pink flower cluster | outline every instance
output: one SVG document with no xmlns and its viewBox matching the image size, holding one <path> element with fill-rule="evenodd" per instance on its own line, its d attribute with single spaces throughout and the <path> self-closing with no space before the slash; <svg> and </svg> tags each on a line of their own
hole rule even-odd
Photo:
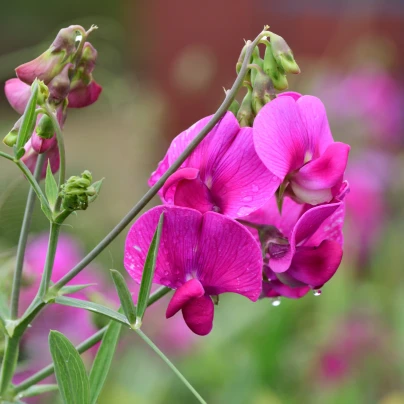
<svg viewBox="0 0 404 404">
<path fill-rule="evenodd" d="M 140 282 L 147 253 L 160 216 L 164 211 L 164 220 L 154 279 L 155 283 L 176 289 L 166 311 L 167 319 L 181 311 L 188 327 L 198 335 L 207 335 L 213 327 L 214 305 L 218 295 L 228 292 L 240 294 L 254 301 L 261 297 L 302 297 L 311 289 L 318 289 L 334 275 L 342 259 L 342 229 L 344 218 L 344 197 L 348 190 L 344 175 L 350 146 L 333 141 L 324 106 L 318 98 L 294 93 L 284 93 L 263 107 L 257 116 L 252 127 L 240 127 L 232 112 L 228 112 L 174 174 L 169 177 L 160 193 L 164 205 L 151 209 L 139 218 L 130 230 L 126 240 L 124 264 L 129 274 L 136 282 Z M 149 185 L 155 184 L 212 117 L 207 117 L 198 122 L 173 140 L 166 155 L 150 178 Z M 277 204 L 284 204 L 280 214 Z"/>
</svg>

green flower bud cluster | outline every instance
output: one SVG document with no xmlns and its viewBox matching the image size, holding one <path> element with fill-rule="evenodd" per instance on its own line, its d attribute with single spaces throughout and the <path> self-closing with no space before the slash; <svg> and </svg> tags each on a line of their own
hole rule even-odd
<svg viewBox="0 0 404 404">
<path fill-rule="evenodd" d="M 92 184 L 92 176 L 90 172 L 86 170 L 79 176 L 73 176 L 68 179 L 65 184 L 62 185 L 60 195 L 62 198 L 62 206 L 64 209 L 73 211 L 78 210 L 86 210 L 90 202 L 94 201 L 98 194 L 100 186 L 100 180 L 96 183 Z"/>
</svg>

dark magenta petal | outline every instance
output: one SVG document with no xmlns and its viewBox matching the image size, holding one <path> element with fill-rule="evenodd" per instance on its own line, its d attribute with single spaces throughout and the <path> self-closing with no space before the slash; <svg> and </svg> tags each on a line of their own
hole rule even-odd
<svg viewBox="0 0 404 404">
<path fill-rule="evenodd" d="M 279 179 L 268 170 L 263 164 L 255 151 L 253 140 L 252 128 L 241 128 L 230 147 L 218 163 L 213 175 L 211 193 L 221 209 L 219 212 L 234 218 L 245 216 L 256 210 L 265 204 L 274 194 L 279 185 Z"/>
<path fill-rule="evenodd" d="M 197 260 L 197 277 L 203 285 L 207 294 L 215 295 L 227 292 L 231 292 L 243 295 L 253 301 L 257 300 L 261 292 L 262 253 L 259 245 L 249 231 L 236 221 L 214 212 L 208 212 L 204 214 L 198 247 L 199 253 Z"/>
<path fill-rule="evenodd" d="M 163 201 L 170 204 L 174 204 L 174 197 L 178 183 L 183 180 L 191 180 L 195 179 L 199 177 L 199 170 L 195 168 L 190 168 L 181 168 L 179 169 L 167 179 L 162 189 L 162 197 Z"/>
<path fill-rule="evenodd" d="M 68 108 L 81 108 L 86 107 L 92 104 L 97 101 L 102 91 L 102 87 L 98 83 L 93 80 L 88 86 L 81 85 L 71 90 L 68 96 Z"/>
<path fill-rule="evenodd" d="M 191 330 L 196 334 L 202 336 L 209 334 L 212 329 L 213 325 L 214 311 L 214 305 L 212 299 L 207 295 L 203 295 L 202 297 L 196 298 L 189 301 L 182 309 L 183 316 L 186 323 Z"/>
<path fill-rule="evenodd" d="M 284 284 L 278 280 L 267 282 L 263 282 L 263 291 L 262 296 L 265 297 L 273 298 L 277 297 L 282 296 L 293 299 L 297 299 L 302 297 L 310 291 L 310 287 L 295 287 L 293 288 Z"/>
<path fill-rule="evenodd" d="M 17 78 L 13 78 L 6 81 L 5 86 L 5 94 L 8 101 L 12 107 L 17 112 L 22 115 L 23 114 L 31 94 L 31 87 Z"/>
<path fill-rule="evenodd" d="M 343 143 L 336 142 L 329 145 L 325 151 L 320 157 L 309 162 L 305 165 L 294 175 L 292 180 L 302 187 L 311 190 L 320 190 L 334 187 L 338 182 L 339 184 L 346 168 L 350 146 Z"/>
<path fill-rule="evenodd" d="M 177 289 L 171 299 L 167 308 L 166 314 L 166 318 L 170 318 L 183 308 L 183 306 L 193 299 L 198 298 L 204 295 L 204 289 L 201 283 L 196 279 L 191 279 L 183 284 L 182 286 Z"/>
<path fill-rule="evenodd" d="M 213 209 L 214 205 L 211 200 L 210 192 L 206 185 L 198 178 L 192 180 L 183 180 L 178 183 L 175 194 L 174 199 L 175 205 L 180 206 L 192 208 L 204 213 Z"/>
<path fill-rule="evenodd" d="M 324 240 L 318 247 L 306 248 L 301 248 L 297 249 L 288 272 L 292 277 L 314 288 L 320 287 L 325 283 L 330 280 L 338 268 L 342 259 L 343 252 L 341 246 L 335 241 Z"/>
</svg>

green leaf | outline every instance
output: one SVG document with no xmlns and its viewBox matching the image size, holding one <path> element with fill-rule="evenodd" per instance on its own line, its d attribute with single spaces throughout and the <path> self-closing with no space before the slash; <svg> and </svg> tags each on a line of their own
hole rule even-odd
<svg viewBox="0 0 404 404">
<path fill-rule="evenodd" d="M 17 398 L 19 399 L 29 397 L 31 397 L 43 394 L 49 392 L 57 391 L 58 389 L 58 385 L 56 384 L 39 384 L 41 385 L 36 385 L 32 386 L 18 394 Z"/>
<path fill-rule="evenodd" d="M 132 296 L 123 277 L 119 271 L 111 269 L 111 274 L 119 297 L 123 311 L 128 319 L 130 324 L 134 325 L 136 321 L 136 308 L 133 302 Z"/>
<path fill-rule="evenodd" d="M 82 360 L 79 354 L 71 342 L 61 333 L 57 331 L 51 331 L 49 335 L 49 342 L 50 350 L 54 364 L 56 377 L 60 392 L 65 404 L 90 404 L 90 389 L 88 377 Z"/>
<path fill-rule="evenodd" d="M 19 159 L 20 151 L 24 146 L 32 134 L 35 126 L 36 118 L 36 109 L 38 94 L 38 82 L 34 81 L 31 87 L 31 94 L 23 115 L 20 128 L 18 134 L 17 141 L 15 146 L 16 154 L 17 159 Z"/>
<path fill-rule="evenodd" d="M 130 325 L 128 321 L 124 315 L 114 310 L 96 303 L 78 299 L 66 297 L 56 297 L 55 303 L 67 306 L 79 308 L 83 309 L 103 315 L 115 321 L 117 321 L 125 325 Z"/>
<path fill-rule="evenodd" d="M 54 210 L 55 205 L 58 195 L 58 187 L 50 166 L 50 160 L 48 160 L 45 183 L 45 192 L 51 209 Z"/>
<path fill-rule="evenodd" d="M 90 284 L 72 285 L 62 287 L 60 290 L 56 290 L 56 291 L 51 288 L 47 293 L 43 300 L 47 303 L 54 302 L 56 297 L 62 296 L 64 295 L 73 294 L 86 288 L 92 286 L 97 285 L 94 283 Z"/>
<path fill-rule="evenodd" d="M 97 192 L 93 195 L 88 197 L 88 202 L 90 203 L 94 201 L 98 196 L 104 179 L 103 177 L 102 179 L 93 183 L 92 186 L 95 190 Z"/>
<path fill-rule="evenodd" d="M 137 306 L 136 323 L 135 328 L 140 328 L 145 311 L 146 311 L 148 299 L 149 297 L 157 259 L 158 249 L 160 242 L 161 235 L 164 218 L 164 211 L 160 216 L 158 224 L 151 243 L 149 248 L 144 267 L 143 272 L 140 288 Z"/>
<path fill-rule="evenodd" d="M 106 380 L 113 358 L 117 345 L 122 325 L 115 321 L 111 321 L 105 334 L 104 335 L 91 369 L 89 378 L 90 382 L 90 403 L 95 404 Z"/>
</svg>

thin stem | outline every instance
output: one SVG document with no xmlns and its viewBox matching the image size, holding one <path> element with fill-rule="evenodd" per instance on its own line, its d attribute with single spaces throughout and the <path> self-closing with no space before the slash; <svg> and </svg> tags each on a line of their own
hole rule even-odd
<svg viewBox="0 0 404 404">
<path fill-rule="evenodd" d="M 0 152 L 0 156 L 1 156 L 9 160 L 14 161 L 14 157 L 8 154 L 1 151 Z"/>
<path fill-rule="evenodd" d="M 264 31 L 250 44 L 247 50 L 242 66 L 232 87 L 228 92 L 222 104 L 206 126 L 200 132 L 156 183 L 139 201 L 102 241 L 85 257 L 70 271 L 52 287 L 58 290 L 75 277 L 79 273 L 105 249 L 125 228 L 141 211 L 159 191 L 163 186 L 166 181 L 181 165 L 208 134 L 224 115 L 231 105 L 237 94 L 239 89 L 242 85 L 253 50 L 261 38 L 267 33 Z"/>
<path fill-rule="evenodd" d="M 150 347 L 173 371 L 195 396 L 200 403 L 206 404 L 206 402 L 199 394 L 183 375 L 155 344 L 139 329 L 134 331 L 150 346 Z"/>
<path fill-rule="evenodd" d="M 19 298 L 23 268 L 24 259 L 27 242 L 31 221 L 36 199 L 35 190 L 30 186 L 25 210 L 18 244 L 16 258 L 16 263 L 13 281 L 11 299 L 11 319 L 16 319 L 18 315 Z M 37 160 L 34 175 L 34 180 L 39 181 L 45 159 L 45 154 L 39 154 Z"/>
<path fill-rule="evenodd" d="M 39 371 L 16 386 L 14 390 L 15 394 L 17 394 L 23 391 L 41 381 L 49 376 L 54 373 L 54 365 L 50 364 Z M 80 344 L 76 346 L 77 351 L 81 354 L 85 352 L 91 348 L 98 343 L 102 339 L 104 335 L 107 330 L 108 326 L 105 326 Z M 152 305 L 171 291 L 171 289 L 166 287 L 161 287 L 150 295 L 148 302 L 148 306 Z"/>
<path fill-rule="evenodd" d="M 1 368 L 0 377 L 0 402 L 4 402 L 1 399 L 4 395 L 9 387 L 12 379 L 17 362 L 19 350 L 19 346 L 20 336 L 14 336 L 12 337 L 6 336 L 5 341 L 5 349 Z"/>
<path fill-rule="evenodd" d="M 55 114 L 51 109 L 48 104 L 44 104 L 44 108 L 47 114 L 51 120 L 55 131 L 59 150 L 60 162 L 59 174 L 58 195 L 55 206 L 55 212 L 58 212 L 60 210 L 61 200 L 60 193 L 61 187 L 65 182 L 65 178 L 66 162 L 64 141 L 62 131 L 59 123 Z"/>
<path fill-rule="evenodd" d="M 49 210 L 50 211 L 51 210 L 48 203 L 47 199 L 44 194 L 38 183 L 35 179 L 31 172 L 25 164 L 20 160 L 17 161 L 13 160 L 23 173 L 24 175 L 30 183 L 41 202 L 41 204 L 45 204 Z"/>
<path fill-rule="evenodd" d="M 46 294 L 49 288 L 52 273 L 56 252 L 59 234 L 60 232 L 60 224 L 52 222 L 50 226 L 50 231 L 48 249 L 44 269 L 42 276 L 41 281 L 38 292 L 38 297 L 43 298 Z"/>
</svg>

